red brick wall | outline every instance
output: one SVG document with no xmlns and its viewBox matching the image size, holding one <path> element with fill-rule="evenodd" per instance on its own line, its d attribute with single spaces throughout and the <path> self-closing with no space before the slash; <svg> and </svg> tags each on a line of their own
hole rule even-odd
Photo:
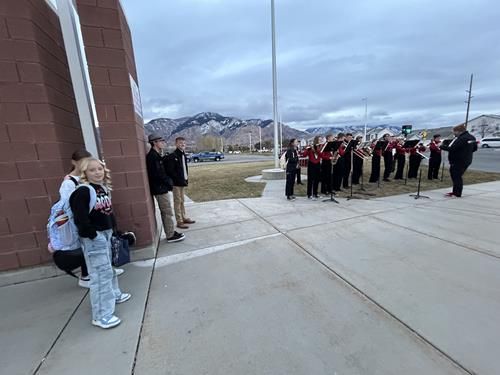
<svg viewBox="0 0 500 375">
<path fill-rule="evenodd" d="M 137 81 L 135 62 L 130 31 L 121 6 L 117 0 L 77 0 L 78 9 L 98 118 L 104 157 L 111 171 L 114 185 L 113 203 L 117 216 L 118 225 L 121 229 L 132 230 L 136 233 L 139 246 L 151 244 L 154 238 L 155 224 L 153 208 L 148 186 L 145 162 L 144 124 L 142 119 L 135 114 L 129 74 Z"/>
<path fill-rule="evenodd" d="M 58 18 L 44 0 L 0 0 L 0 271 L 39 264 L 51 258 L 46 249 L 47 242 L 45 228 L 50 205 L 58 199 L 58 188 L 62 178 L 70 166 L 70 156 L 75 149 L 83 147 L 83 141 Z"/>
</svg>

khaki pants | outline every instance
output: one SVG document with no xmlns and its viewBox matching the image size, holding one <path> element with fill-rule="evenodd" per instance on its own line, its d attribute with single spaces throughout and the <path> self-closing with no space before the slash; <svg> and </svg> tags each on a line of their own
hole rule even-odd
<svg viewBox="0 0 500 375">
<path fill-rule="evenodd" d="M 183 223 L 186 218 L 187 218 L 186 215 L 184 203 L 184 187 L 174 186 L 173 189 L 173 193 L 174 205 L 175 215 L 177 223 Z"/>
<path fill-rule="evenodd" d="M 160 210 L 163 225 L 166 236 L 168 238 L 172 237 L 174 233 L 174 225 L 172 217 L 173 217 L 173 212 L 169 198 L 167 193 L 163 194 L 154 196 L 158 203 Z"/>
</svg>

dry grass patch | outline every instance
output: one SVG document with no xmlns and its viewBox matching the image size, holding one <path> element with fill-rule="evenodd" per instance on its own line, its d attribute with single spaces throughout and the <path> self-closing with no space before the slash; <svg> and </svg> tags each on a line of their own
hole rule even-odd
<svg viewBox="0 0 500 375">
<path fill-rule="evenodd" d="M 261 197 L 265 184 L 263 183 L 250 183 L 245 181 L 245 178 L 261 174 L 262 169 L 275 167 L 273 162 L 266 161 L 264 162 L 240 163 L 224 164 L 224 162 L 193 166 L 189 171 L 189 185 L 186 193 L 190 198 L 196 202 L 210 201 L 214 200 L 257 197 Z"/>
<path fill-rule="evenodd" d="M 262 169 L 270 168 L 274 166 L 273 162 L 266 161 L 264 162 L 238 163 L 229 164 L 217 163 L 196 165 L 190 168 L 190 183 L 186 193 L 192 199 L 197 202 L 227 199 L 261 197 L 265 183 L 250 183 L 245 181 L 246 177 L 260 175 Z M 371 166 L 369 160 L 364 167 L 364 187 L 370 196 L 359 194 L 359 185 L 353 188 L 354 195 L 365 199 L 417 192 L 418 180 L 412 179 L 405 184 L 404 180 L 392 180 L 393 174 L 391 176 L 391 182 L 380 182 L 380 188 L 375 184 L 368 183 Z M 446 188 L 452 185 L 448 170 L 445 168 L 443 181 L 439 180 L 427 181 L 427 166 L 422 165 L 422 191 Z M 500 174 L 470 170 L 464 174 L 464 184 L 472 184 L 500 180 Z M 296 196 L 306 196 L 306 185 L 295 185 L 295 192 Z M 347 197 L 351 191 L 347 190 L 338 193 L 338 197 Z M 303 175 L 307 173 L 306 168 L 302 168 Z M 283 180 L 283 198 L 285 184 Z"/>
</svg>

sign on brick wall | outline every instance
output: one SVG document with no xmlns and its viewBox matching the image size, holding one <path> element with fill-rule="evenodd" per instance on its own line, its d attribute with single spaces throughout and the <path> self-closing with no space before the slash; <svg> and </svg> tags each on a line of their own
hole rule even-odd
<svg viewBox="0 0 500 375">
<path fill-rule="evenodd" d="M 134 106 L 135 112 L 138 115 L 142 118 L 143 118 L 142 107 L 140 92 L 137 84 L 133 78 L 132 75 L 129 74 L 133 99 Z"/>
</svg>

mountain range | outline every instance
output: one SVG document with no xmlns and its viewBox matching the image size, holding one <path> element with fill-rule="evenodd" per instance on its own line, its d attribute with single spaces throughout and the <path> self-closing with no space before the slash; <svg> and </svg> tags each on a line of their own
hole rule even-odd
<svg viewBox="0 0 500 375">
<path fill-rule="evenodd" d="M 266 120 L 254 119 L 243 120 L 233 117 L 228 117 L 212 112 L 202 112 L 194 116 L 175 119 L 163 118 L 154 119 L 145 124 L 146 135 L 156 131 L 163 135 L 169 144 L 177 137 L 181 136 L 187 139 L 188 142 L 197 143 L 204 137 L 210 136 L 218 139 L 222 138 L 225 145 L 248 145 L 250 141 L 250 133 L 253 145 L 259 141 L 259 132 L 261 133 L 262 141 L 267 141 L 273 139 L 274 133 L 273 121 L 270 119 Z M 300 139 L 310 139 L 316 135 L 337 134 L 340 132 L 350 132 L 354 134 L 363 132 L 363 126 L 344 126 L 322 127 L 314 127 L 303 130 L 295 129 L 283 123 L 283 139 L 297 138 Z M 402 128 L 388 125 L 370 125 L 368 129 L 385 127 L 397 134 Z"/>
</svg>

